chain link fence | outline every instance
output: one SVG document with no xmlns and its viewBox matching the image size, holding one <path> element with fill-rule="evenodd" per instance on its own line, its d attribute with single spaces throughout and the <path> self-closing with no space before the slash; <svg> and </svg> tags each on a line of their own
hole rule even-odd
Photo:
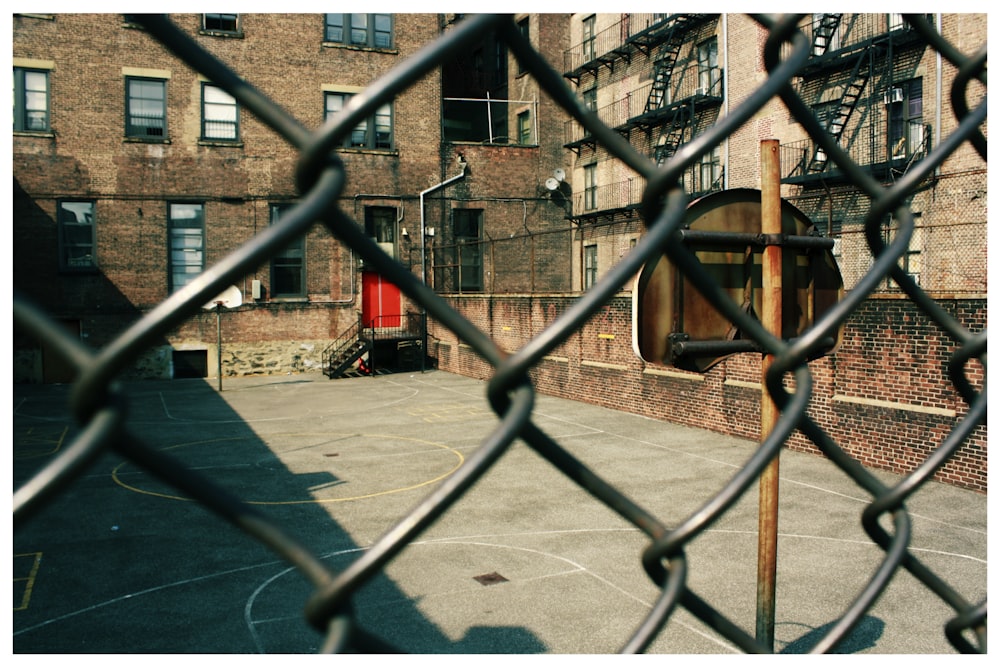
<svg viewBox="0 0 1000 667">
<path fill-rule="evenodd" d="M 753 16 L 768 32 L 763 54 L 769 75 L 755 91 L 715 125 L 683 147 L 659 167 L 584 107 L 561 77 L 530 45 L 509 16 L 468 17 L 355 97 L 337 120 L 312 133 L 239 75 L 211 56 L 161 15 L 139 17 L 151 36 L 230 94 L 301 153 L 296 176 L 303 199 L 281 219 L 176 292 L 104 348 L 93 352 L 66 334 L 53 317 L 15 293 L 14 325 L 53 349 L 79 372 L 71 393 L 71 407 L 81 430 L 73 442 L 14 494 L 14 530 L 83 473 L 105 451 L 112 450 L 178 488 L 282 556 L 309 581 L 314 591 L 304 605 L 307 620 L 324 636 L 324 652 L 398 650 L 360 625 L 351 611 L 352 596 L 450 508 L 494 464 L 515 440 L 522 439 L 548 462 L 648 537 L 641 564 L 662 593 L 640 626 L 623 644 L 623 652 L 643 651 L 683 608 L 747 653 L 770 650 L 689 588 L 686 547 L 738 501 L 797 429 L 872 498 L 863 514 L 864 529 L 885 555 L 860 594 L 818 640 L 813 652 L 832 652 L 870 610 L 897 571 L 907 570 L 955 612 L 943 631 L 959 652 L 986 652 L 986 601 L 968 601 L 909 549 L 912 522 L 903 504 L 953 455 L 977 426 L 986 422 L 986 390 L 968 379 L 966 367 L 971 360 L 986 365 L 987 333 L 967 331 L 899 265 L 911 237 L 920 231 L 908 206 L 919 183 L 966 141 L 986 160 L 986 98 L 973 109 L 965 101 L 970 85 L 986 84 L 986 47 L 967 57 L 941 38 L 922 16 L 905 17 L 922 39 L 957 70 L 949 101 L 959 124 L 949 136 L 938 137 L 929 154 L 889 188 L 873 180 L 825 130 L 790 84 L 809 55 L 811 40 L 799 30 L 800 16 Z M 494 367 L 487 396 L 500 422 L 463 465 L 379 540 L 342 571 L 332 570 L 276 521 L 224 491 L 210 479 L 151 447 L 127 423 L 127 401 L 115 379 L 154 341 L 197 312 L 210 298 L 315 225 L 323 225 Z M 509 356 L 402 265 L 384 254 L 357 223 L 338 206 L 347 174 L 334 150 L 357 123 L 455 55 L 479 43 L 491 32 L 496 34 L 547 93 L 612 154 L 646 179 L 640 209 L 647 228 L 634 247 L 546 330 Z M 533 419 L 534 392 L 528 372 L 601 308 L 643 265 L 663 251 L 723 314 L 775 358 L 764 383 L 781 413 L 775 428 L 727 485 L 673 530 L 565 451 Z M 867 198 L 863 227 L 871 261 L 842 301 L 791 344 L 774 337 L 718 287 L 683 243 L 671 243 L 690 199 L 678 185 L 685 170 L 776 97 Z M 890 279 L 956 343 L 948 368 L 951 383 L 968 404 L 967 414 L 915 470 L 894 487 L 886 486 L 851 457 L 807 413 L 813 381 L 806 361 L 862 302 Z M 895 225 L 889 241 L 882 225 L 890 213 Z M 785 389 L 784 377 L 794 376 L 794 394 Z"/>
</svg>

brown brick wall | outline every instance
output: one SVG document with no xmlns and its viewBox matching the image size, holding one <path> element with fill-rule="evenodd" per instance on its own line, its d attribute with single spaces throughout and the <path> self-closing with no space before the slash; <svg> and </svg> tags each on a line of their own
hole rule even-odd
<svg viewBox="0 0 1000 667">
<path fill-rule="evenodd" d="M 810 415 L 838 444 L 867 466 L 903 474 L 921 464 L 965 414 L 965 404 L 945 376 L 945 365 L 956 347 L 906 299 L 873 298 L 865 302 L 845 325 L 844 343 L 835 354 L 810 363 L 813 384 Z M 757 439 L 760 432 L 760 357 L 752 354 L 735 355 L 703 375 L 645 364 L 631 350 L 631 298 L 616 296 L 578 331 L 529 371 L 538 391 L 739 437 Z M 512 296 L 452 297 L 449 302 L 508 352 L 515 352 L 567 309 L 573 298 Z M 980 426 L 936 476 L 942 481 L 981 491 L 986 491 L 986 427 Z M 442 370 L 489 380 L 494 370 L 439 324 L 431 322 L 428 350 Z M 943 306 L 965 327 L 975 332 L 985 328 L 986 302 L 982 299 L 943 301 Z M 816 452 L 816 447 L 798 432 L 787 444 L 793 449 Z M 983 369 L 973 361 L 966 372 L 975 387 L 982 388 Z"/>
</svg>

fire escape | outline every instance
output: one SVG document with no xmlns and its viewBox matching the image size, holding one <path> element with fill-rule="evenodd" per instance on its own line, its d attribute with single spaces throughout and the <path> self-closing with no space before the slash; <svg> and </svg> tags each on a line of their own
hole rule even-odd
<svg viewBox="0 0 1000 667">
<path fill-rule="evenodd" d="M 896 23 L 886 14 L 847 15 L 828 12 L 817 17 L 812 26 L 811 58 L 799 72 L 799 89 L 818 95 L 834 86 L 843 87 L 838 100 L 817 106 L 817 116 L 832 140 L 844 150 L 860 165 L 879 178 L 886 178 L 899 171 L 901 161 L 905 169 L 929 150 L 930 125 L 913 129 L 913 135 L 923 137 L 919 145 L 909 146 L 909 151 L 903 160 L 891 152 L 887 128 L 889 105 L 902 103 L 902 98 L 893 80 L 894 61 L 921 44 L 918 36 L 903 23 Z M 812 138 L 782 145 L 782 166 L 783 182 L 805 184 L 822 179 L 826 183 L 837 183 L 845 177 L 822 148 Z"/>
<path fill-rule="evenodd" d="M 635 140 L 636 144 L 648 146 L 650 156 L 660 165 L 672 156 L 694 131 L 700 114 L 707 108 L 720 108 L 722 101 L 721 90 L 709 87 L 688 90 L 682 95 L 678 93 L 682 83 L 678 78 L 679 68 L 689 66 L 682 61 L 682 52 L 686 43 L 691 44 L 696 32 L 718 15 L 688 14 L 661 15 L 646 28 L 628 36 L 622 43 L 607 47 L 605 53 L 595 52 L 593 60 L 581 64 L 563 75 L 579 84 L 581 77 L 590 74 L 595 80 L 602 66 L 614 72 L 615 60 L 623 60 L 629 64 L 634 53 L 640 52 L 652 62 L 652 84 L 629 93 L 606 106 L 595 110 L 602 121 L 630 140 L 634 131 L 642 131 L 642 137 Z M 591 196 L 590 208 L 574 203 L 574 217 L 580 219 L 598 216 L 611 216 L 638 208 L 641 184 L 631 181 L 627 183 L 601 184 L 601 191 Z M 596 142 L 573 120 L 567 124 L 567 148 L 579 154 L 586 148 L 596 153 Z"/>
</svg>

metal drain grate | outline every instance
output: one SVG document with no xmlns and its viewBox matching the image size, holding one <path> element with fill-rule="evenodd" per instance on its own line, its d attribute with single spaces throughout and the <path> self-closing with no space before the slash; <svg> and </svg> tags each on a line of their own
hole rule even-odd
<svg viewBox="0 0 1000 667">
<path fill-rule="evenodd" d="M 484 586 L 488 586 L 506 582 L 509 580 L 496 572 L 491 572 L 493 573 L 479 575 L 472 578 Z"/>
</svg>

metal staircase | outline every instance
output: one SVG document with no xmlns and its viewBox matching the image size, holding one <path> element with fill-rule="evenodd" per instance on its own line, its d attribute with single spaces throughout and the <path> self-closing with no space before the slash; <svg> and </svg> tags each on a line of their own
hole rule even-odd
<svg viewBox="0 0 1000 667">
<path fill-rule="evenodd" d="M 855 64 L 836 111 L 829 120 L 827 130 L 835 142 L 839 143 L 843 133 L 872 75 L 871 68 L 867 65 L 870 55 L 867 49 L 862 51 Z M 827 166 L 827 157 L 824 151 L 817 146 L 808 167 L 808 172 L 815 173 L 823 171 Z"/>
<path fill-rule="evenodd" d="M 662 108 L 667 99 L 670 82 L 681 48 L 684 42 L 685 32 L 690 20 L 686 15 L 677 15 L 672 22 L 668 36 L 661 49 L 654 64 L 654 70 L 653 83 L 646 101 L 644 114 Z"/>
<path fill-rule="evenodd" d="M 364 335 L 360 320 L 342 334 L 324 350 L 322 358 L 323 373 L 331 379 L 342 377 L 352 368 L 355 362 L 372 349 L 372 340 Z"/>
<path fill-rule="evenodd" d="M 828 50 L 839 27 L 842 16 L 840 13 L 827 13 L 822 15 L 819 21 L 815 26 L 813 33 L 813 43 L 812 56 L 818 56 L 824 55 Z"/>
<path fill-rule="evenodd" d="M 669 121 L 662 126 L 659 138 L 654 149 L 653 158 L 658 166 L 662 166 L 670 157 L 674 155 L 683 142 L 686 129 L 692 124 L 693 111 L 688 104 L 683 104 L 675 109 Z"/>
</svg>

